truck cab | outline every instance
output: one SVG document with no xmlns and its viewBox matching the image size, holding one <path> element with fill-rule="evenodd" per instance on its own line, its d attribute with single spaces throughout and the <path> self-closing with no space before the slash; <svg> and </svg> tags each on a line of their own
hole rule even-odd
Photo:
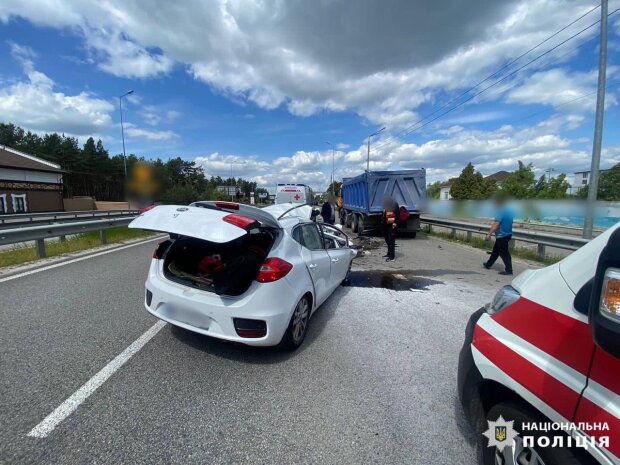
<svg viewBox="0 0 620 465">
<path fill-rule="evenodd" d="M 492 302 L 475 312 L 470 318 L 459 360 L 458 385 L 459 395 L 466 416 L 477 433 L 488 435 L 494 425 L 501 421 L 512 422 L 516 436 L 500 446 L 497 440 L 482 443 L 483 464 L 525 463 L 540 464 L 620 464 L 620 222 L 580 249 L 556 264 L 541 269 L 525 271 L 497 292 Z"/>
</svg>

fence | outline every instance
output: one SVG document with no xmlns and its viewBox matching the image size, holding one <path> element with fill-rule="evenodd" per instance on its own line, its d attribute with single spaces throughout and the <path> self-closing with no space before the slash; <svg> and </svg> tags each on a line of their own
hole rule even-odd
<svg viewBox="0 0 620 465">
<path fill-rule="evenodd" d="M 100 240 L 102 244 L 107 244 L 107 239 L 106 230 L 111 228 L 128 225 L 135 217 L 135 212 L 133 215 L 127 214 L 120 217 L 101 219 L 95 219 L 84 221 L 73 221 L 64 219 L 54 224 L 39 224 L 17 227 L 0 229 L 0 245 L 4 245 L 35 241 L 37 256 L 41 258 L 46 257 L 45 244 L 45 239 L 59 237 L 61 241 L 68 235 L 72 235 L 95 231 L 99 231 Z"/>
<path fill-rule="evenodd" d="M 537 245 L 537 254 L 540 259 L 544 259 L 546 255 L 546 248 L 550 247 L 568 250 L 576 250 L 589 242 L 589 240 L 572 235 L 553 234 L 544 232 L 518 229 L 513 229 L 513 237 L 512 246 L 514 246 L 514 241 L 518 241 L 535 244 Z M 457 221 L 446 218 L 441 218 L 422 216 L 421 222 L 428 225 L 431 230 L 433 226 L 450 229 L 453 236 L 456 236 L 456 231 L 465 231 L 467 234 L 467 240 L 471 240 L 474 234 L 486 234 L 489 229 L 489 225 L 461 221 Z"/>
</svg>

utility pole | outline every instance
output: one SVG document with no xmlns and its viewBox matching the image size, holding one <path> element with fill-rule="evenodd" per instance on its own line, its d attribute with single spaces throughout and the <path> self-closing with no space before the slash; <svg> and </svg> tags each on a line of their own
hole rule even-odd
<svg viewBox="0 0 620 465">
<path fill-rule="evenodd" d="M 127 180 L 127 168 L 125 148 L 124 131 L 123 123 L 122 108 L 122 98 L 133 93 L 135 91 L 131 90 L 120 96 L 119 97 L 120 122 L 121 122 L 122 143 L 123 151 L 124 171 L 125 183 Z"/>
<path fill-rule="evenodd" d="M 373 133 L 368 136 L 367 155 L 367 167 L 366 171 L 368 172 L 369 170 L 370 150 L 370 141 L 372 137 L 380 133 L 387 128 L 383 127 L 377 131 Z"/>
<path fill-rule="evenodd" d="M 549 168 L 545 170 L 545 172 L 547 175 L 547 182 L 550 178 L 551 180 L 551 173 L 556 170 L 553 168 Z"/>
<path fill-rule="evenodd" d="M 231 166 L 230 177 L 230 186 L 231 202 L 234 202 L 233 184 L 233 163 L 231 163 L 230 168 Z"/>
<path fill-rule="evenodd" d="M 335 151 L 335 147 L 331 142 L 327 141 L 324 142 L 332 147 L 332 165 L 331 182 L 332 196 L 335 197 L 334 177 L 334 169 Z"/>
<path fill-rule="evenodd" d="M 596 110 L 595 125 L 591 166 L 586 209 L 586 216 L 584 222 L 583 237 L 591 240 L 593 227 L 595 205 L 594 204 L 597 198 L 599 175 L 600 159 L 604 114 L 604 109 L 606 78 L 607 48 L 608 12 L 608 0 L 601 0 L 601 20 L 600 35 L 599 66 Z"/>
</svg>

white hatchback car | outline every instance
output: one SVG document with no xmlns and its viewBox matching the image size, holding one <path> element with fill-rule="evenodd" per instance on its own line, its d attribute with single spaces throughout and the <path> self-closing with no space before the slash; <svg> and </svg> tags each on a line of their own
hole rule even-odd
<svg viewBox="0 0 620 465">
<path fill-rule="evenodd" d="M 180 327 L 213 337 L 255 346 L 280 345 L 291 350 L 299 347 L 304 340 L 311 315 L 346 278 L 356 253 L 348 237 L 338 228 L 308 220 L 309 212 L 298 210 L 309 206 L 296 205 L 284 211 L 281 205 L 262 209 L 237 203 L 204 201 L 185 206 L 158 206 L 143 213 L 130 223 L 129 227 L 170 233 L 170 239 L 161 242 L 155 250 L 146 283 L 145 307 L 151 314 Z"/>
</svg>

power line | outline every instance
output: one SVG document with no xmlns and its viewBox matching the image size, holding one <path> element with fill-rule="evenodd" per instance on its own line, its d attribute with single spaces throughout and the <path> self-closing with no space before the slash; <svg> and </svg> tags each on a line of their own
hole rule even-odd
<svg viewBox="0 0 620 465">
<path fill-rule="evenodd" d="M 425 127 L 432 122 L 460 107 L 500 83 L 547 55 L 566 43 L 587 31 L 600 22 L 599 20 L 589 25 L 523 65 L 453 107 L 436 117 L 418 127 L 418 125 L 432 116 L 449 106 L 449 104 L 459 99 L 478 87 L 485 82 L 520 59 L 575 23 L 596 9 L 598 5 L 552 35 L 495 72 L 488 76 L 471 88 L 461 94 L 457 97 L 452 99 L 441 107 L 417 121 L 401 132 L 398 135 L 392 136 L 381 142 L 374 147 L 375 151 L 384 146 L 392 140 L 409 134 L 415 130 Z M 610 16 L 620 10 L 619 7 L 607 16 Z"/>
<path fill-rule="evenodd" d="M 514 121 L 512 124 L 515 124 L 533 117 L 553 111 L 557 110 L 559 108 L 591 96 L 596 94 L 598 90 L 595 90 L 590 92 L 569 100 L 564 101 L 561 103 L 553 106 L 553 108 L 548 108 L 525 116 Z M 615 83 L 607 86 L 608 90 L 619 85 L 620 85 L 620 81 Z"/>
</svg>

